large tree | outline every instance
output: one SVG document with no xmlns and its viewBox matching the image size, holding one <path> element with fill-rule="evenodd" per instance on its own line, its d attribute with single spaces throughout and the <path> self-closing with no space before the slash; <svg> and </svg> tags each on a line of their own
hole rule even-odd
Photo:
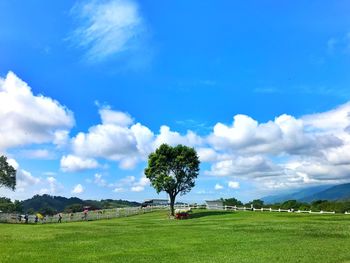
<svg viewBox="0 0 350 263">
<path fill-rule="evenodd" d="M 14 190 L 16 185 L 16 170 L 7 162 L 7 158 L 4 156 L 0 156 L 0 187 L 2 187 L 3 186 L 11 189 Z"/>
<path fill-rule="evenodd" d="M 195 185 L 195 180 L 199 173 L 199 166 L 200 162 L 196 151 L 192 148 L 183 145 L 179 145 L 172 147 L 166 144 L 162 144 L 155 152 L 150 154 L 148 160 L 148 166 L 145 170 L 145 174 L 157 192 L 165 191 L 169 196 L 170 201 L 171 215 L 174 216 L 174 209 L 175 199 L 178 194 L 183 195 L 189 192 Z"/>
</svg>

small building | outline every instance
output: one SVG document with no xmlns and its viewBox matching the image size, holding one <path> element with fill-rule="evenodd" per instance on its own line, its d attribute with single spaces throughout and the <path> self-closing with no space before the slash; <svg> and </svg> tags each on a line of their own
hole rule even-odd
<svg viewBox="0 0 350 263">
<path fill-rule="evenodd" d="M 207 200 L 205 201 L 206 203 L 206 208 L 212 210 L 224 210 L 224 205 L 222 200 Z"/>
<path fill-rule="evenodd" d="M 146 199 L 142 205 L 145 206 L 164 206 L 169 205 L 169 201 L 166 199 Z"/>
</svg>

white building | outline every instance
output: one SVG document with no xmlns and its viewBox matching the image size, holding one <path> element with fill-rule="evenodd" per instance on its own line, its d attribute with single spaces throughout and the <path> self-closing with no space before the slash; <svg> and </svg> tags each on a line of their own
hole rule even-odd
<svg viewBox="0 0 350 263">
<path fill-rule="evenodd" d="M 169 203 L 170 202 L 166 199 L 146 199 L 143 204 L 145 204 L 153 206 L 157 206 L 168 205 Z"/>
<path fill-rule="evenodd" d="M 212 210 L 224 210 L 224 208 L 223 201 L 221 200 L 208 200 L 204 201 L 206 202 L 206 208 Z"/>
</svg>

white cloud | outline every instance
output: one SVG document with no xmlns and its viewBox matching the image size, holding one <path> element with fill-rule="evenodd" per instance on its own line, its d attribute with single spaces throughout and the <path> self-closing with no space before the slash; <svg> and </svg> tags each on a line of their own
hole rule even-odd
<svg viewBox="0 0 350 263">
<path fill-rule="evenodd" d="M 326 44 L 328 52 L 332 54 L 336 52 L 338 52 L 344 54 L 349 54 L 350 50 L 350 32 L 347 32 L 341 36 L 333 37 L 329 38 Z"/>
<path fill-rule="evenodd" d="M 47 159 L 45 160 L 53 159 L 55 158 L 55 154 L 47 149 L 30 149 L 28 150 L 21 150 L 19 153 L 20 156 L 30 159 Z"/>
<path fill-rule="evenodd" d="M 348 102 L 333 109 L 325 112 L 306 115 L 301 118 L 305 125 L 307 130 L 314 132 L 321 132 L 325 133 L 330 132 L 341 132 L 345 130 L 349 127 L 350 123 L 350 102 Z"/>
<path fill-rule="evenodd" d="M 76 156 L 95 158 L 100 157 L 111 160 L 120 161 L 124 159 L 133 159 L 138 153 L 137 140 L 132 130 L 127 127 L 114 124 L 99 124 L 101 125 L 94 126 L 90 128 L 88 133 L 79 132 L 72 140 L 72 148 Z M 128 160 L 126 160 L 123 166 L 128 167 Z"/>
<path fill-rule="evenodd" d="M 116 187 L 113 191 L 113 192 L 118 193 L 125 192 L 125 189 L 121 187 Z"/>
<path fill-rule="evenodd" d="M 144 191 L 146 186 L 150 184 L 150 183 L 149 179 L 144 176 L 142 176 L 138 181 L 134 181 L 132 184 L 131 188 L 129 189 L 133 192 L 140 192 Z"/>
<path fill-rule="evenodd" d="M 113 189 L 113 192 L 120 193 L 129 191 L 136 192 L 140 192 L 144 191 L 145 187 L 149 185 L 150 183 L 149 178 L 148 180 L 145 176 L 141 176 L 138 180 L 135 176 L 128 176 L 124 177 L 113 183 L 110 183 L 105 180 L 102 174 L 96 173 L 94 176 L 93 180 L 89 179 L 88 178 L 87 182 L 96 184 L 96 185 L 107 188 L 108 189 Z"/>
<path fill-rule="evenodd" d="M 66 146 L 68 144 L 69 138 L 69 132 L 65 130 L 57 130 L 54 134 L 54 138 L 53 142 L 58 148 L 62 148 Z"/>
<path fill-rule="evenodd" d="M 48 177 L 39 177 L 34 175 L 30 172 L 26 170 L 21 168 L 19 164 L 13 159 L 8 159 L 9 164 L 13 166 L 17 170 L 16 179 L 16 187 L 15 192 L 4 188 L 0 188 L 0 195 L 6 196 L 12 199 L 21 199 L 21 200 L 29 198 L 36 194 L 55 194 L 60 193 L 64 190 L 64 186 L 54 177 L 53 178 L 52 173 L 47 173 Z"/>
<path fill-rule="evenodd" d="M 16 184 L 16 191 L 25 191 L 25 189 L 29 186 L 35 185 L 40 183 L 41 182 L 40 178 L 34 176 L 29 172 L 25 170 L 21 169 L 19 169 L 18 171 L 17 169 L 16 179 L 17 183 Z"/>
<path fill-rule="evenodd" d="M 80 194 L 84 192 L 84 188 L 81 184 L 77 184 L 72 190 L 71 193 L 74 194 Z"/>
<path fill-rule="evenodd" d="M 8 159 L 8 164 L 12 166 L 12 167 L 16 169 L 16 192 L 23 192 L 30 186 L 36 185 L 40 183 L 41 181 L 42 180 L 38 177 L 33 176 L 30 172 L 20 168 L 20 166 L 15 159 Z"/>
<path fill-rule="evenodd" d="M 228 183 L 228 187 L 232 189 L 239 189 L 240 187 L 240 186 L 239 182 L 233 181 L 229 181 Z"/>
<path fill-rule="evenodd" d="M 217 123 L 210 134 L 201 136 L 191 131 L 184 134 L 172 130 L 166 125 L 161 126 L 158 134 L 154 134 L 149 128 L 139 123 L 135 124 L 132 116 L 127 113 L 112 110 L 108 105 L 100 109 L 101 123 L 90 127 L 87 132 L 80 132 L 70 140 L 70 148 L 73 152 L 61 158 L 61 168 L 66 171 L 76 171 L 84 169 L 90 169 L 98 167 L 97 158 L 116 161 L 121 169 L 133 169 L 138 162 L 146 160 L 149 153 L 153 151 L 162 143 L 167 143 L 171 145 L 184 144 L 196 148 L 201 161 L 211 164 L 210 169 L 203 173 L 207 175 L 222 176 L 253 180 L 271 188 L 280 187 L 292 187 L 303 184 L 314 184 L 328 182 L 340 182 L 346 180 L 350 171 L 350 157 L 348 153 L 350 149 L 350 102 L 327 112 L 306 115 L 298 118 L 285 114 L 279 116 L 267 122 L 261 123 L 246 115 L 235 115 L 232 125 Z M 133 191 L 142 191 L 144 185 L 131 176 L 128 182 L 119 181 L 106 186 L 119 192 L 129 188 Z"/>
<path fill-rule="evenodd" d="M 236 157 L 234 157 L 233 155 L 230 159 L 219 161 L 213 164 L 210 170 L 205 172 L 207 175 L 220 176 L 235 176 L 255 178 L 256 177 L 263 177 L 276 176 L 284 172 L 281 168 L 265 158 L 261 156 Z"/>
<path fill-rule="evenodd" d="M 97 161 L 93 159 L 89 158 L 83 158 L 76 156 L 72 155 L 62 156 L 60 163 L 61 169 L 65 172 L 74 172 L 97 168 L 99 165 Z"/>
<path fill-rule="evenodd" d="M 212 133 L 209 137 L 209 141 L 214 148 L 224 150 L 238 151 L 242 153 L 255 154 L 259 153 L 266 154 L 273 154 L 278 155 L 283 153 L 292 155 L 307 154 L 318 154 L 321 149 L 336 147 L 343 143 L 340 139 L 332 134 L 321 134 L 308 132 L 308 126 L 304 124 L 303 119 L 297 119 L 289 115 L 284 114 L 271 121 L 260 124 L 249 116 L 243 115 L 235 115 L 232 127 L 221 123 L 216 124 Z"/>
<path fill-rule="evenodd" d="M 39 194 L 55 194 L 61 192 L 63 189 L 64 188 L 62 184 L 57 181 L 57 179 L 52 176 L 48 176 L 44 182 L 46 187 L 41 189 L 39 192 Z"/>
<path fill-rule="evenodd" d="M 136 180 L 135 176 L 126 176 L 126 177 L 121 179 L 120 181 L 119 179 L 119 183 L 122 185 L 127 185 L 135 182 Z"/>
<path fill-rule="evenodd" d="M 140 186 L 132 186 L 131 189 L 132 192 L 142 192 L 144 189 L 144 187 Z"/>
<path fill-rule="evenodd" d="M 72 13 L 79 19 L 79 25 L 72 35 L 72 40 L 79 46 L 85 49 L 87 58 L 94 61 L 104 60 L 110 57 L 115 56 L 128 51 L 135 51 L 141 48 L 141 44 L 145 31 L 144 21 L 140 14 L 138 6 L 134 1 L 128 0 L 110 0 L 106 1 L 90 1 L 77 5 L 73 8 Z"/>
<path fill-rule="evenodd" d="M 129 114 L 122 112 L 118 111 L 114 111 L 109 108 L 111 107 L 104 107 L 99 110 L 100 117 L 101 115 L 102 124 L 114 124 L 120 126 L 128 126 L 132 124 L 133 122 L 133 120 Z"/>
<path fill-rule="evenodd" d="M 335 38 L 331 37 L 333 38 L 330 38 L 327 42 L 327 47 L 328 51 L 332 53 L 335 49 L 337 44 L 338 44 L 339 41 Z"/>
<path fill-rule="evenodd" d="M 131 191 L 134 192 L 140 192 L 144 191 L 145 187 L 150 184 L 150 183 L 149 179 L 144 176 L 143 176 L 138 180 L 140 181 L 135 182 L 131 188 Z"/>
<path fill-rule="evenodd" d="M 103 177 L 102 174 L 96 173 L 94 176 L 94 183 L 98 185 L 99 186 L 103 186 L 101 187 L 107 186 L 107 182 L 106 180 L 101 177 Z"/>
<path fill-rule="evenodd" d="M 118 162 L 121 169 L 133 169 L 137 163 L 143 160 L 162 143 L 167 143 L 171 145 L 182 144 L 193 146 L 202 144 L 203 139 L 191 131 L 188 131 L 184 136 L 179 133 L 171 131 L 169 127 L 162 126 L 159 134 L 155 135 L 149 128 L 139 123 L 133 124 L 133 118 L 128 114 L 117 111 L 113 111 L 109 107 L 98 110 L 101 116 L 102 123 L 94 126 L 90 127 L 87 133 L 81 132 L 71 139 L 71 147 L 75 156 L 82 158 L 102 158 Z"/>
<path fill-rule="evenodd" d="M 196 148 L 198 155 L 201 162 L 213 162 L 217 160 L 218 159 L 218 155 L 216 151 L 214 149 L 210 148 Z"/>
<path fill-rule="evenodd" d="M 72 112 L 58 102 L 48 97 L 33 94 L 30 87 L 23 81 L 16 76 L 13 72 L 9 72 L 5 78 L 0 78 L 0 120 L 1 118 L 0 135 L 1 139 L 0 144 L 0 151 L 10 148 L 26 145 L 46 143 L 52 143 L 55 139 L 55 134 L 59 131 L 63 131 L 67 132 L 74 124 L 74 118 Z"/>
<path fill-rule="evenodd" d="M 186 135 L 181 135 L 180 133 L 175 131 L 171 131 L 169 127 L 165 125 L 164 125 L 160 127 L 160 132 L 157 136 L 154 143 L 155 147 L 156 148 L 160 146 L 161 144 L 166 143 L 173 146 L 180 144 L 191 146 L 201 145 L 203 142 L 202 138 L 193 132 L 192 131 L 188 131 Z"/>
<path fill-rule="evenodd" d="M 220 190 L 224 188 L 223 186 L 217 183 L 214 188 L 216 190 Z"/>
</svg>

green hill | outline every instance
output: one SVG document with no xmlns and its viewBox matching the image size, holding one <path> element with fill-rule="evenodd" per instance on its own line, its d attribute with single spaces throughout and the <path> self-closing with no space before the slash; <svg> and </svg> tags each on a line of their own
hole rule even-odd
<svg viewBox="0 0 350 263">
<path fill-rule="evenodd" d="M 29 199 L 25 200 L 21 202 L 22 211 L 26 212 L 30 211 L 35 212 L 41 212 L 45 214 L 51 214 L 64 211 L 70 212 L 76 212 L 81 211 L 87 206 L 93 209 L 107 209 L 114 208 L 127 207 L 140 206 L 140 203 L 136 202 L 132 202 L 124 200 L 119 200 L 105 199 L 97 201 L 98 200 L 83 200 L 79 198 L 75 197 L 68 198 L 59 196 L 52 196 L 44 194 L 45 195 L 36 195 Z"/>
</svg>

